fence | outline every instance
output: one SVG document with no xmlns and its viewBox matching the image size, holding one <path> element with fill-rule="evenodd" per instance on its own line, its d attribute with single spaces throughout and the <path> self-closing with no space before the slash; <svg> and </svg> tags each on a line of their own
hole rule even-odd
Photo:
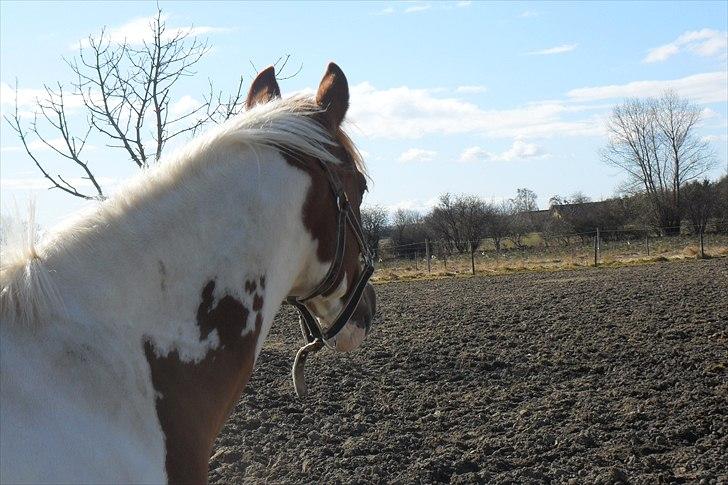
<svg viewBox="0 0 728 485">
<path fill-rule="evenodd" d="M 634 229 L 601 231 L 596 229 L 590 232 L 566 234 L 553 234 L 533 233 L 526 236 L 517 245 L 512 238 L 502 239 L 499 251 L 491 238 L 484 239 L 474 252 L 469 251 L 459 252 L 453 249 L 455 244 L 429 240 L 394 246 L 390 240 L 380 241 L 377 270 L 378 277 L 390 278 L 427 273 L 443 274 L 503 272 L 526 269 L 551 269 L 586 266 L 614 265 L 645 261 L 693 257 L 711 257 L 728 255 L 728 235 L 712 233 L 698 234 L 683 234 L 675 236 L 661 236 L 653 229 Z M 470 248 L 465 242 L 460 247 Z"/>
</svg>

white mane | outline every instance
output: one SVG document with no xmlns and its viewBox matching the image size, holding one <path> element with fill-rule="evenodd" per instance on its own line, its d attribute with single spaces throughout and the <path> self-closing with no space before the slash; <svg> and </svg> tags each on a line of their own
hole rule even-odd
<svg viewBox="0 0 728 485">
<path fill-rule="evenodd" d="M 30 222 L 25 237 L 17 238 L 18 230 L 6 228 L 4 232 L 16 242 L 4 244 L 0 264 L 0 319 L 3 323 L 17 321 L 28 324 L 47 320 L 53 312 L 63 314 L 63 305 L 48 269 L 44 265 L 44 256 L 53 251 L 59 251 L 76 244 L 91 244 L 100 228 L 113 228 L 113 223 L 146 200 L 171 188 L 178 190 L 189 189 L 196 177 L 204 176 L 217 152 L 232 145 L 245 145 L 254 152 L 265 147 L 272 147 L 287 153 L 302 153 L 332 164 L 342 163 L 328 150 L 330 146 L 341 143 L 352 153 L 358 169 L 365 171 L 357 151 L 345 134 L 338 141 L 310 116 L 319 110 L 310 100 L 298 96 L 259 105 L 211 129 L 153 167 L 144 171 L 132 179 L 111 198 L 78 215 L 50 233 L 41 243 L 36 243 L 35 224 Z"/>
</svg>

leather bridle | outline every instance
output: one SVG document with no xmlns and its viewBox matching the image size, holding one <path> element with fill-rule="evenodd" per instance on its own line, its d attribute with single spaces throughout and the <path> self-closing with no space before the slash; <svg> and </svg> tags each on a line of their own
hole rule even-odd
<svg viewBox="0 0 728 485">
<path fill-rule="evenodd" d="M 307 343 L 297 351 L 292 370 L 292 377 L 296 393 L 300 398 L 306 395 L 304 372 L 304 365 L 309 353 L 319 351 L 324 345 L 335 349 L 334 339 L 347 323 L 358 306 L 365 288 L 374 270 L 373 254 L 367 243 L 362 226 L 353 211 L 340 180 L 326 163 L 321 161 L 321 165 L 326 173 L 335 199 L 337 210 L 337 224 L 336 247 L 334 258 L 326 274 L 319 284 L 304 297 L 289 296 L 286 301 L 299 311 L 301 328 L 304 337 Z M 345 306 L 328 329 L 323 332 L 316 318 L 304 304 L 317 296 L 326 295 L 332 291 L 341 275 L 346 248 L 346 239 L 347 227 L 351 230 L 357 241 L 363 266 L 354 286 L 347 298 Z"/>
</svg>

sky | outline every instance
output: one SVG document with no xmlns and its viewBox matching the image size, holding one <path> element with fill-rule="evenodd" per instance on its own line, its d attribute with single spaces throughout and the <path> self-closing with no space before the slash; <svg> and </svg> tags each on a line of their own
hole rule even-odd
<svg viewBox="0 0 728 485">
<path fill-rule="evenodd" d="M 342 2 L 311 3 L 161 2 L 168 29 L 189 28 L 213 48 L 197 66 L 197 74 L 177 84 L 173 105 L 180 110 L 201 100 L 209 81 L 230 92 L 242 74 L 246 91 L 257 70 L 290 53 L 291 74 L 301 66 L 299 74 L 280 83 L 283 94 L 314 92 L 329 61 L 335 61 L 345 72 L 352 92 L 347 128 L 365 157 L 372 180 L 364 204 L 427 211 L 444 192 L 475 194 L 495 202 L 512 197 L 520 186 L 536 191 L 540 207 L 546 207 L 550 197 L 580 191 L 596 200 L 614 195 L 624 180 L 622 172 L 601 162 L 600 151 L 606 142 L 605 123 L 613 106 L 632 96 L 655 96 L 669 87 L 696 103 L 704 112 L 699 132 L 714 148 L 718 164 L 707 176 L 716 179 L 728 168 L 728 4 L 724 2 L 465 2 Z M 81 40 L 105 27 L 113 40 L 142 41 L 157 7 L 155 2 L 14 2 L 0 1 L 0 108 L 5 116 L 14 110 L 16 81 L 22 122 L 32 123 L 33 104 L 44 84 L 68 86 L 75 79 L 64 61 L 78 55 Z M 51 189 L 22 149 L 16 136 L 3 119 L 0 130 L 0 208 L 4 214 L 34 198 L 40 225 L 51 225 L 88 203 Z M 99 179 L 112 190 L 137 170 L 120 150 L 107 148 L 103 139 L 92 134 L 84 155 Z M 35 152 L 48 167 L 87 188 L 79 173 L 47 149 Z M 70 100 L 69 125 L 80 136 L 84 134 L 85 116 Z"/>
</svg>

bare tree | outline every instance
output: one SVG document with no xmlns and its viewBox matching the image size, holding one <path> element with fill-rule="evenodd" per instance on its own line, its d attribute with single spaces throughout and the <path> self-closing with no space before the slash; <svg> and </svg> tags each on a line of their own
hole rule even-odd
<svg viewBox="0 0 728 485">
<path fill-rule="evenodd" d="M 462 232 L 462 222 L 461 214 L 462 208 L 459 202 L 462 196 L 452 196 L 449 192 L 440 196 L 438 203 L 428 215 L 426 219 L 428 226 L 435 237 L 441 240 L 444 249 L 448 252 L 456 251 L 463 254 L 467 249 L 467 242 L 464 238 Z"/>
<path fill-rule="evenodd" d="M 391 237 L 395 252 L 400 256 L 407 256 L 416 255 L 418 252 L 424 254 L 425 246 L 425 239 L 427 235 L 423 219 L 419 212 L 409 209 L 404 209 L 400 208 L 395 211 L 392 217 Z"/>
<path fill-rule="evenodd" d="M 178 111 L 171 104 L 174 98 L 174 88 L 181 79 L 196 75 L 195 67 L 209 51 L 209 45 L 195 36 L 192 29 L 168 29 L 160 9 L 149 25 L 149 39 L 136 46 L 126 42 L 118 44 L 103 30 L 98 37 L 91 36 L 79 46 L 79 53 L 74 59 L 66 61 L 75 78 L 69 90 L 59 83 L 52 87 L 45 85 L 45 95 L 36 101 L 36 111 L 28 127 L 24 126 L 18 111 L 17 94 L 15 110 L 6 120 L 19 137 L 25 151 L 53 188 L 83 199 L 105 199 L 106 193 L 96 170 L 91 167 L 83 152 L 91 134 L 106 140 L 106 146 L 123 150 L 127 158 L 141 169 L 160 159 L 165 146 L 176 137 L 194 133 L 205 123 L 222 121 L 240 112 L 245 103 L 242 75 L 233 93 L 225 97 L 209 83 L 209 91 L 200 102 Z M 28 136 L 33 137 L 62 160 L 71 161 L 76 168 L 75 172 L 90 183 L 91 189 L 85 191 L 67 175 L 56 174 L 49 168 L 52 164 L 38 157 Z M 77 131 L 69 125 L 69 99 L 79 100 L 88 123 Z M 275 63 L 283 70 L 290 56 L 286 56 Z M 57 133 L 54 139 L 47 135 L 49 131 Z"/>
<path fill-rule="evenodd" d="M 668 90 L 660 98 L 631 99 L 614 108 L 608 124 L 609 141 L 602 153 L 603 161 L 625 171 L 628 177 L 628 189 L 643 191 L 647 195 L 652 212 L 652 222 L 666 233 L 678 233 L 682 214 L 681 191 L 684 184 L 706 173 L 715 164 L 715 157 L 707 142 L 698 137 L 697 129 L 702 114 L 698 107 Z"/>
<path fill-rule="evenodd" d="M 362 226 L 366 240 L 369 246 L 374 252 L 375 256 L 379 256 L 379 242 L 386 229 L 389 217 L 387 210 L 379 205 L 372 207 L 365 207 L 361 209 L 361 216 Z"/>
<path fill-rule="evenodd" d="M 526 188 L 518 188 L 515 198 L 509 199 L 508 207 L 510 212 L 509 238 L 518 249 L 525 247 L 524 241 L 524 237 L 535 230 L 535 222 L 532 217 L 531 213 L 538 210 L 536 193 L 530 189 Z"/>
<path fill-rule="evenodd" d="M 692 226 L 694 234 L 700 234 L 704 233 L 709 220 L 714 214 L 718 206 L 718 195 L 717 184 L 711 183 L 708 179 L 701 181 L 694 181 L 687 184 L 683 187 L 683 204 L 686 215 Z"/>
<path fill-rule="evenodd" d="M 507 237 L 510 232 L 511 214 L 510 202 L 505 201 L 493 207 L 488 226 L 488 235 L 493 241 L 497 253 L 500 253 L 503 239 Z"/>
</svg>

